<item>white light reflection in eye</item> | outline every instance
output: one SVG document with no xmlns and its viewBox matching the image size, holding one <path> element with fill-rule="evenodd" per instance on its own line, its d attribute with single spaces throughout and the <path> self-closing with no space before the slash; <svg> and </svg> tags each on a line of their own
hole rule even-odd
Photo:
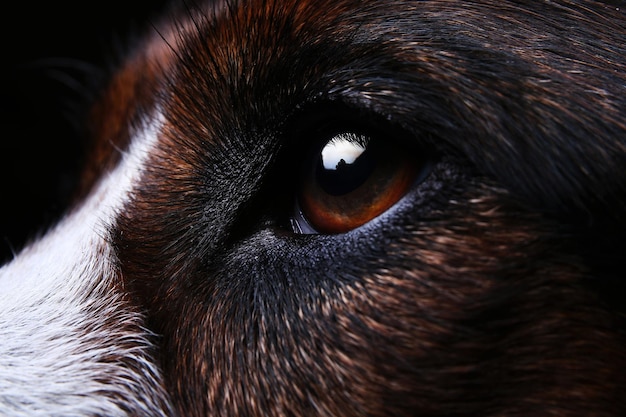
<svg viewBox="0 0 626 417">
<path fill-rule="evenodd" d="M 360 143 L 366 143 L 367 138 L 353 133 L 340 133 L 331 139 L 322 150 L 321 153 L 322 163 L 325 170 L 337 170 L 341 164 L 345 164 L 349 165 L 354 163 L 355 161 L 366 149 L 366 147 Z"/>
</svg>

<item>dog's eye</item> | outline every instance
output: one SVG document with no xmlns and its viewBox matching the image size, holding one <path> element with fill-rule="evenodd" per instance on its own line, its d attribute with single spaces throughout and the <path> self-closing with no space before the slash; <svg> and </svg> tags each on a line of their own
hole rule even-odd
<svg viewBox="0 0 626 417">
<path fill-rule="evenodd" d="M 416 162 L 412 154 L 401 146 L 395 144 L 387 138 L 348 131 L 340 131 L 332 134 L 317 147 L 307 162 L 299 185 L 295 213 L 292 220 L 293 231 L 302 234 L 336 234 L 350 231 L 372 220 L 390 208 L 403 197 L 426 167 L 425 159 Z"/>
</svg>

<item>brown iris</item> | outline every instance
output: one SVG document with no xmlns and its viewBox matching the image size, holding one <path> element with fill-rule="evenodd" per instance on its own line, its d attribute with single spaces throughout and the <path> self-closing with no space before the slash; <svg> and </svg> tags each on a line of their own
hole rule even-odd
<svg viewBox="0 0 626 417">
<path fill-rule="evenodd" d="M 418 171 L 408 153 L 404 149 L 377 138 L 351 132 L 337 133 L 321 147 L 312 164 L 305 173 L 298 198 L 300 209 L 305 220 L 315 232 L 326 234 L 334 234 L 347 232 L 364 224 L 386 211 L 405 195 L 415 181 Z"/>
</svg>

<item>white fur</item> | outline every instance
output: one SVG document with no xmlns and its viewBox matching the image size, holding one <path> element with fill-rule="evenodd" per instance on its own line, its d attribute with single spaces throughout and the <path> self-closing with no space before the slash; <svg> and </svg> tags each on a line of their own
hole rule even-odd
<svg viewBox="0 0 626 417">
<path fill-rule="evenodd" d="M 110 290 L 112 282 L 119 279 L 116 257 L 108 242 L 108 230 L 115 225 L 116 214 L 122 209 L 139 177 L 149 151 L 155 144 L 161 124 L 160 117 L 145 123 L 144 129 L 136 134 L 117 168 L 102 180 L 87 201 L 41 239 L 28 247 L 10 263 L 0 269 L 0 416 L 74 416 L 95 415 L 118 416 L 130 414 L 149 415 L 168 415 L 168 403 L 161 387 L 159 370 L 150 362 L 146 352 L 151 346 L 148 332 L 141 329 L 142 317 L 128 308 L 122 293 Z M 133 325 L 133 332 L 122 329 L 127 324 Z M 124 357 L 125 363 L 115 361 Z"/>
</svg>

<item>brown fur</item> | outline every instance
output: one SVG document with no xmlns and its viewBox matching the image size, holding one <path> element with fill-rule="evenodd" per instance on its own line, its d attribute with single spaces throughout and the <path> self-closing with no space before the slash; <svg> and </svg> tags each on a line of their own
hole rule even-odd
<svg viewBox="0 0 626 417">
<path fill-rule="evenodd" d="M 256 0 L 172 11 L 178 24 L 160 27 L 165 39 L 148 38 L 145 54 L 131 60 L 114 79 L 112 89 L 98 107 L 95 129 L 103 142 L 114 141 L 120 146 L 139 109 L 156 103 L 163 111 L 167 122 L 139 189 L 119 222 L 114 242 L 130 297 L 148 316 L 147 326 L 161 336 L 159 356 L 167 387 L 181 415 L 234 415 L 605 416 L 626 415 L 626 353 L 622 264 L 626 223 L 626 16 L 613 5 L 587 1 L 330 1 Z M 305 156 L 308 117 L 334 117 L 339 111 L 364 122 L 377 117 L 411 135 L 411 149 L 434 149 L 440 157 L 430 176 L 403 206 L 381 221 L 343 235 L 294 235 L 283 224 L 297 186 L 297 160 Z"/>
</svg>

